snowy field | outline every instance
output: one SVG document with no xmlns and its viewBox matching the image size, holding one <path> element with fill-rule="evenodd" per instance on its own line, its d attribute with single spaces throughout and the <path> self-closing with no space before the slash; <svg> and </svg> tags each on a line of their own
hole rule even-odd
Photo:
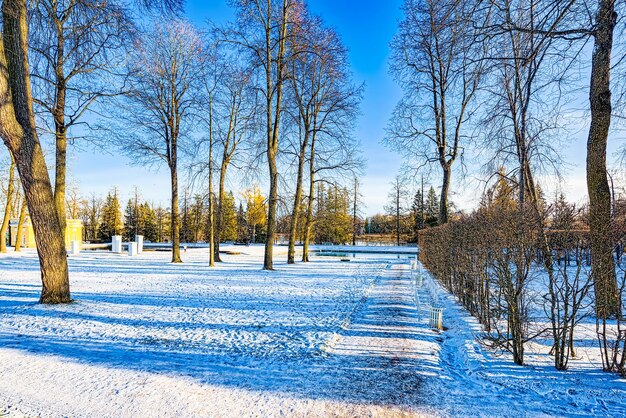
<svg viewBox="0 0 626 418">
<path fill-rule="evenodd" d="M 35 252 L 0 254 L 0 417 L 136 417 L 359 416 L 626 416 L 626 382 L 602 372 L 590 359 L 575 361 L 570 372 L 556 372 L 551 366 L 552 358 L 540 353 L 529 356 L 530 367 L 515 366 L 507 356 L 496 356 L 474 341 L 479 326 L 426 275 L 424 286 L 416 290 L 407 255 L 361 254 L 344 263 L 341 257 L 317 256 L 308 264 L 286 265 L 285 249 L 279 246 L 275 272 L 262 272 L 262 247 L 223 247 L 231 252 L 215 270 L 207 267 L 207 249 L 190 249 L 182 254 L 185 264 L 170 265 L 168 252 L 147 252 L 135 258 L 98 251 L 86 251 L 69 259 L 74 303 L 63 306 L 43 306 L 36 304 L 41 286 Z M 435 300 L 445 306 L 444 325 L 450 329 L 441 333 L 428 329 L 428 309 Z"/>
</svg>

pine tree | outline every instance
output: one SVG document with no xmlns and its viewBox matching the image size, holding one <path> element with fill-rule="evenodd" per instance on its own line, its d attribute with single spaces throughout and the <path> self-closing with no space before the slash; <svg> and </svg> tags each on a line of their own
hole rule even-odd
<svg viewBox="0 0 626 418">
<path fill-rule="evenodd" d="M 350 191 L 344 188 L 334 186 L 327 189 L 321 188 L 318 199 L 318 207 L 315 224 L 315 236 L 316 242 L 320 243 L 329 242 L 335 244 L 344 244 L 350 241 L 352 236 L 352 223 L 350 199 Z"/>
<path fill-rule="evenodd" d="M 156 220 L 157 230 L 157 238 L 156 242 L 168 242 L 171 236 L 170 229 L 171 231 L 171 222 L 170 218 L 171 216 L 170 211 L 159 206 L 159 207 L 155 209 Z"/>
<path fill-rule="evenodd" d="M 515 198 L 515 189 L 510 180 L 506 177 L 504 168 L 500 168 L 498 180 L 484 195 L 481 202 L 481 206 L 491 208 L 495 208 L 496 210 L 505 211 L 513 210 L 517 204 Z"/>
<path fill-rule="evenodd" d="M 233 241 L 237 239 L 238 231 L 238 219 L 237 208 L 234 196 L 232 191 L 225 194 L 221 213 L 222 219 L 221 241 Z"/>
<path fill-rule="evenodd" d="M 190 222 L 189 209 L 189 205 L 188 203 L 189 199 L 186 191 L 183 200 L 183 208 L 181 216 L 180 229 L 180 240 L 185 243 L 190 242 L 193 240 L 191 227 Z"/>
<path fill-rule="evenodd" d="M 248 225 L 246 219 L 246 214 L 243 207 L 243 205 L 240 201 L 239 208 L 237 214 L 237 241 L 242 242 L 248 242 Z"/>
<path fill-rule="evenodd" d="M 158 225 L 157 216 L 155 211 L 146 201 L 140 205 L 143 222 L 143 227 L 141 230 L 145 241 L 154 242 L 158 242 Z"/>
<path fill-rule="evenodd" d="M 102 210 L 102 216 L 99 228 L 99 239 L 103 242 L 109 242 L 112 236 L 122 234 L 124 230 L 123 220 L 116 189 L 113 193 L 109 192 Z"/>
<path fill-rule="evenodd" d="M 135 235 L 139 233 L 137 226 L 137 213 L 134 200 L 129 198 L 124 215 L 124 240 L 129 241 L 134 241 Z"/>
<path fill-rule="evenodd" d="M 575 218 L 575 205 L 571 204 L 567 202 L 563 193 L 560 193 L 554 206 L 554 212 L 552 222 L 552 228 L 556 230 L 570 230 L 574 224 Z"/>
<path fill-rule="evenodd" d="M 206 210 L 207 206 L 204 197 L 200 195 L 195 195 L 193 203 L 189 211 L 188 227 L 189 233 L 188 242 L 198 242 L 204 238 L 205 231 L 203 231 L 203 225 L 205 225 L 208 214 Z"/>
<path fill-rule="evenodd" d="M 414 196 L 413 201 L 411 206 L 412 228 L 414 237 L 414 241 L 417 241 L 418 232 L 426 227 L 425 210 L 425 203 L 422 194 L 421 190 L 418 189 Z"/>
<path fill-rule="evenodd" d="M 434 226 L 438 224 L 439 208 L 439 199 L 435 190 L 434 187 L 431 186 L 426 197 L 425 206 L 426 224 L 430 226 Z"/>
</svg>

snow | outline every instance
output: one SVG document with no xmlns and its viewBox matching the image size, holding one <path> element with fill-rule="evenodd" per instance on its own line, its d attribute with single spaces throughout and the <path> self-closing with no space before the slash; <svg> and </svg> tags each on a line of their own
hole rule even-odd
<svg viewBox="0 0 626 418">
<path fill-rule="evenodd" d="M 434 355 L 437 368 L 429 385 L 437 395 L 434 407 L 445 416 L 467 416 L 470 410 L 470 415 L 481 416 L 573 416 L 583 417 L 596 416 L 626 416 L 626 381 L 613 374 L 603 372 L 594 327 L 589 324 L 577 326 L 577 344 L 579 358 L 570 360 L 569 371 L 557 371 L 553 366 L 553 359 L 549 354 L 550 342 L 527 344 L 524 366 L 515 365 L 509 353 L 495 353 L 480 344 L 481 325 L 425 272 L 425 285 L 422 291 L 428 297 L 437 299 L 438 306 L 444 306 L 444 326 L 449 328 L 437 338 L 439 344 Z"/>
<path fill-rule="evenodd" d="M 207 249 L 193 247 L 182 253 L 184 264 L 172 265 L 167 251 L 148 251 L 136 257 L 102 251 L 85 251 L 69 258 L 74 304 L 45 307 L 36 303 L 41 288 L 35 252 L 0 254 L 0 416 L 196 417 L 289 416 L 578 416 L 626 414 L 625 381 L 599 370 L 592 353 L 573 362 L 571 371 L 558 372 L 551 367 L 552 359 L 539 348 L 529 354 L 529 366 L 515 366 L 507 356 L 497 356 L 476 341 L 480 326 L 427 275 L 417 294 L 409 254 L 359 254 L 344 262 L 345 255 L 313 257 L 312 263 L 286 265 L 286 247 L 277 247 L 276 272 L 261 271 L 263 247 L 225 246 L 224 263 L 209 269 Z M 444 307 L 444 333 L 428 329 L 428 310 L 435 300 Z"/>
</svg>

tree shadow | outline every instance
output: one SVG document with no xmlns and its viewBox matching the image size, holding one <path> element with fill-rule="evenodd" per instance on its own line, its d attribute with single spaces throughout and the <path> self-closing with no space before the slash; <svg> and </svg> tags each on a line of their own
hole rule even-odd
<svg viewBox="0 0 626 418">
<path fill-rule="evenodd" d="M 323 400 L 404 408 L 421 404 L 420 387 L 424 373 L 433 372 L 435 365 L 425 367 L 415 356 L 401 351 L 374 350 L 358 347 L 329 350 L 327 344 L 337 332 L 345 338 L 380 339 L 434 340 L 434 336 L 413 327 L 416 310 L 409 301 L 390 303 L 373 296 L 367 303 L 367 309 L 356 301 L 357 311 L 341 313 L 352 317 L 351 327 L 344 329 L 339 319 L 333 323 L 271 323 L 264 326 L 246 323 L 207 322 L 206 317 L 195 320 L 193 315 L 186 320 L 145 318 L 140 314 L 146 310 L 159 312 L 171 308 L 202 312 L 226 309 L 252 313 L 256 309 L 269 313 L 269 318 L 293 314 L 295 309 L 312 314 L 332 309 L 333 297 L 316 296 L 298 300 L 299 295 L 280 293 L 261 297 L 247 291 L 234 296 L 226 294 L 165 294 L 146 292 L 126 293 L 122 291 L 74 292 L 77 303 L 61 306 L 36 305 L 40 288 L 34 284 L 0 283 L 0 316 L 8 315 L 22 323 L 51 322 L 55 329 L 43 335 L 4 328 L 0 335 L 0 346 L 40 355 L 52 355 L 87 364 L 191 378 L 200 383 L 263 392 L 271 392 L 301 399 Z M 306 274 L 302 280 L 333 280 L 336 265 L 328 264 Z M 99 325 L 113 329 L 121 326 L 138 332 L 118 335 L 92 333 L 90 329 Z M 219 337 L 209 345 L 185 335 L 206 332 Z M 164 338 L 159 331 L 165 329 L 181 330 L 183 337 Z M 255 282 L 266 279 L 262 276 L 235 281 L 239 285 L 244 283 L 254 290 Z M 249 273 L 248 266 L 238 266 L 227 274 L 236 276 L 243 271 Z M 324 334 L 317 345 L 309 345 L 308 337 Z M 125 274 L 142 274 L 129 265 L 122 268 Z M 109 306 L 117 306 L 126 314 L 120 318 L 116 309 L 108 310 Z M 70 324 L 80 324 L 71 332 L 66 332 Z M 236 336 L 231 339 L 220 340 L 219 335 Z M 295 268 L 290 274 L 302 276 Z M 85 261 L 80 270 L 90 268 Z M 388 316 L 381 325 L 381 315 Z M 291 350 L 290 344 L 295 344 L 296 350 Z M 280 280 L 294 280 L 283 276 Z"/>
</svg>

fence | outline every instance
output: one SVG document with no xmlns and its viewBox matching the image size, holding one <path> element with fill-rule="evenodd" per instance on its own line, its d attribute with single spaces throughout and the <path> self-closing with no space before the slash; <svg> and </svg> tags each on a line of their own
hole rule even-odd
<svg viewBox="0 0 626 418">
<path fill-rule="evenodd" d="M 429 326 L 434 329 L 443 330 L 443 307 L 438 306 L 439 301 L 438 292 L 431 278 L 424 279 L 424 274 L 422 264 L 416 261 L 412 261 L 410 270 L 412 279 L 414 279 L 415 291 L 415 302 L 418 307 L 421 305 L 420 290 L 425 288 L 431 301 L 432 301 L 433 305 L 429 307 Z"/>
<path fill-rule="evenodd" d="M 430 312 L 429 326 L 434 329 L 441 330 L 439 331 L 443 330 L 443 308 L 441 307 L 431 307 Z"/>
</svg>

